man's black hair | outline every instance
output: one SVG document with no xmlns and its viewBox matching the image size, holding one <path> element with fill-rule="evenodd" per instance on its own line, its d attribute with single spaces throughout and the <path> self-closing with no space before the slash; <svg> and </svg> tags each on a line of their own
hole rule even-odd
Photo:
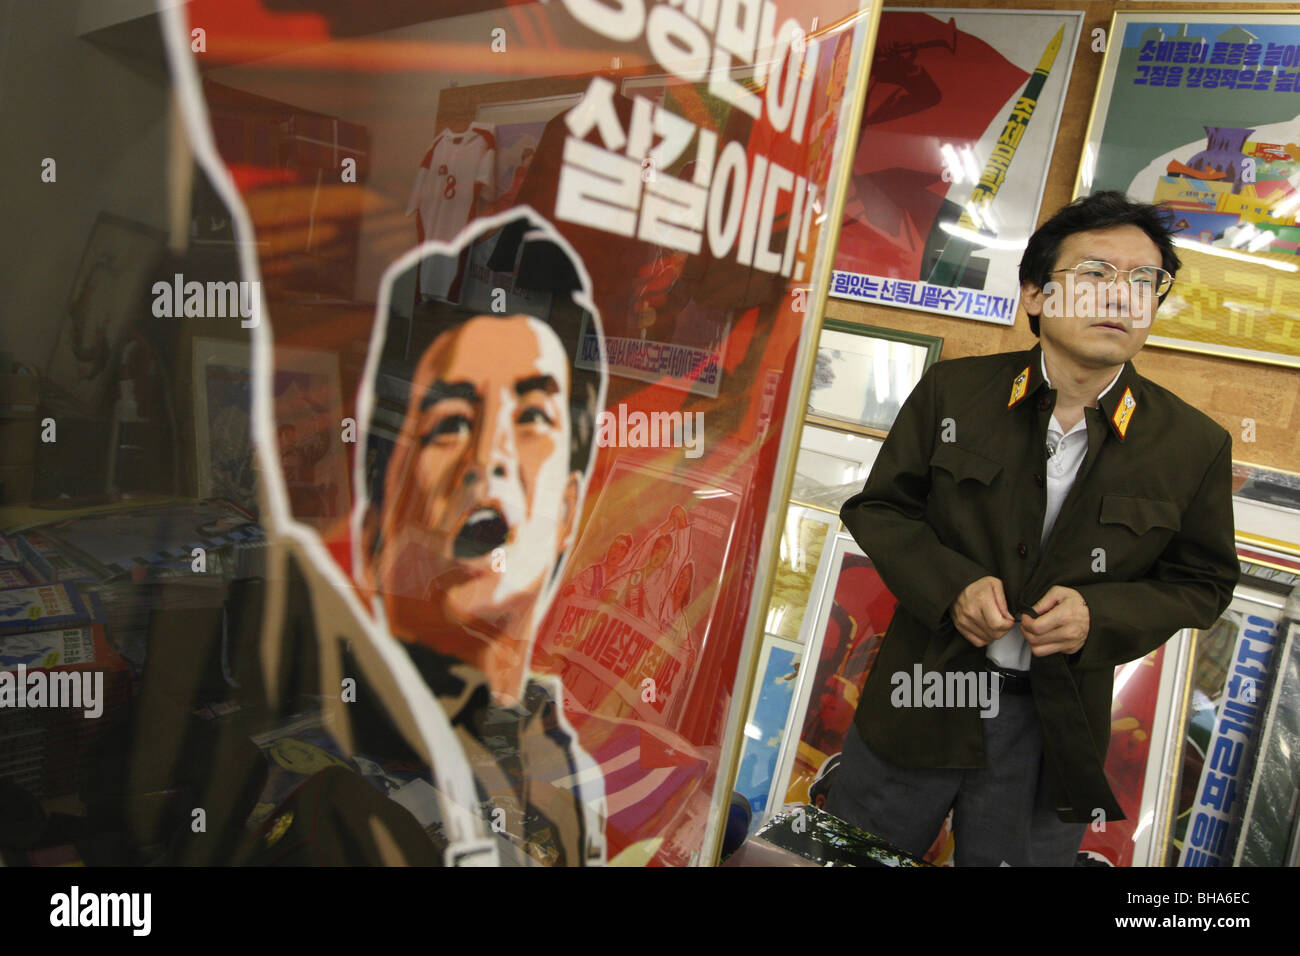
<svg viewBox="0 0 1300 956">
<path fill-rule="evenodd" d="M 551 293 L 533 300 L 543 305 L 512 306 L 501 315 L 488 308 L 472 308 L 440 298 L 425 298 L 415 307 L 404 358 L 383 360 L 379 372 L 385 379 L 384 398 L 401 406 L 403 416 L 409 405 L 409 389 L 421 357 L 439 337 L 475 318 L 506 318 L 524 313 L 540 320 L 555 332 L 571 362 L 568 404 L 571 434 L 568 470 L 587 475 L 594 458 L 596 423 L 599 412 L 601 377 L 599 370 L 578 367 L 584 326 L 596 342 L 585 350 L 599 364 L 605 356 L 604 337 L 599 318 L 574 301 L 574 295 L 583 290 L 576 263 L 563 247 L 538 230 L 538 223 L 522 216 L 501 228 L 479 235 L 471 245 L 493 245 L 488 264 L 492 271 L 509 273 L 516 289 Z M 366 433 L 362 460 L 369 462 L 373 449 L 375 461 L 364 470 L 368 508 L 382 514 L 390 442 L 384 441 L 380 403 L 377 394 Z M 392 282 L 393 289 L 414 284 L 414 276 L 431 256 L 425 256 Z M 377 553 L 383 543 L 378 522 L 371 543 L 371 553 Z M 436 254 L 433 258 L 447 260 L 453 274 L 456 261 L 469 251 L 462 250 L 461 256 Z M 405 390 L 400 396 L 391 392 L 393 382 L 400 381 Z M 395 311 L 390 303 L 389 327 L 386 337 L 391 334 Z M 391 343 L 386 343 L 385 355 L 393 355 Z"/>
<path fill-rule="evenodd" d="M 1173 245 L 1173 214 L 1163 206 L 1130 201 L 1125 194 L 1117 191 L 1102 191 L 1076 200 L 1062 208 L 1035 231 L 1029 240 L 1019 266 L 1020 283 L 1030 282 L 1043 290 L 1048 284 L 1063 242 L 1068 236 L 1080 232 L 1126 225 L 1136 225 L 1150 237 L 1160 251 L 1162 267 L 1174 277 L 1181 265 Z M 1037 336 L 1040 330 L 1039 316 L 1029 315 L 1030 330 Z"/>
</svg>

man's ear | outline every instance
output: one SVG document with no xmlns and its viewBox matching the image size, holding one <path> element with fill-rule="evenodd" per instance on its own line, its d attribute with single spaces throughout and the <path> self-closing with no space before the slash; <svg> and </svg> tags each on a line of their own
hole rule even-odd
<svg viewBox="0 0 1300 956">
<path fill-rule="evenodd" d="M 1021 283 L 1021 302 L 1028 316 L 1041 317 L 1045 293 L 1038 285 L 1027 280 Z"/>
</svg>

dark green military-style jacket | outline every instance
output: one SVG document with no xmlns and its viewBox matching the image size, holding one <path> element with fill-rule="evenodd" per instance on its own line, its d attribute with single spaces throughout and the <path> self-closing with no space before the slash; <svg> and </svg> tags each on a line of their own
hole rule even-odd
<svg viewBox="0 0 1300 956">
<path fill-rule="evenodd" d="M 1043 378 L 1039 346 L 1029 351 L 942 361 L 927 371 L 899 413 L 862 492 L 845 502 L 840 516 L 899 602 L 864 690 L 854 722 L 870 746 L 895 765 L 914 768 L 983 768 L 984 741 L 978 705 L 963 708 L 893 707 L 891 675 L 920 663 L 924 671 L 979 671 L 985 667 L 987 650 L 973 646 L 955 629 L 948 610 L 965 586 L 988 574 L 1001 578 L 1012 615 L 1031 608 L 1054 584 L 1077 589 L 1090 612 L 1090 633 L 1080 652 L 1033 658 L 1030 678 L 1061 819 L 1089 822 L 1099 807 L 1110 820 L 1123 818 L 1102 770 L 1109 739 L 1113 668 L 1147 654 L 1185 626 L 1209 627 L 1227 606 L 1238 578 L 1231 494 L 1231 438 L 1223 428 L 1164 388 L 1140 376 L 1130 362 L 1096 408 L 1085 409 L 1089 448 L 1045 546 L 1039 547 L 1046 506 L 1046 433 L 1057 396 Z"/>
</svg>

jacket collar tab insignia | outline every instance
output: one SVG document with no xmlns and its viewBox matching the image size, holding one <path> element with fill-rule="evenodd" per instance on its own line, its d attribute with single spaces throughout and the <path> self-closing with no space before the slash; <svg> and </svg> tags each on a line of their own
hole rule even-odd
<svg viewBox="0 0 1300 956">
<path fill-rule="evenodd" d="M 1120 439 L 1124 439 L 1137 407 L 1137 402 L 1133 395 L 1132 387 L 1125 387 L 1110 420 Z"/>
<path fill-rule="evenodd" d="M 1028 386 L 1031 374 L 1031 366 L 1026 366 L 1016 377 L 1013 382 L 1007 408 L 1011 408 L 1024 399 L 1028 391 Z"/>
</svg>

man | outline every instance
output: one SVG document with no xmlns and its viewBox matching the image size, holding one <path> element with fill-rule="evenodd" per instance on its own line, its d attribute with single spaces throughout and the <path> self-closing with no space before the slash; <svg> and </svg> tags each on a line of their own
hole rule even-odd
<svg viewBox="0 0 1300 956">
<path fill-rule="evenodd" d="M 175 702 L 193 699 L 181 677 L 200 680 L 205 654 L 193 651 L 199 637 L 221 648 L 223 670 L 237 676 L 241 706 L 215 733 L 142 733 L 133 794 L 176 788 L 207 813 L 207 831 L 178 834 L 170 859 L 183 863 L 537 865 L 594 865 L 605 858 L 603 776 L 566 721 L 557 681 L 528 674 L 532 643 L 580 529 L 584 493 L 595 456 L 595 421 L 605 402 L 607 372 L 574 367 L 584 322 L 605 356 L 599 317 L 592 308 L 587 277 L 570 249 L 532 210 L 476 221 L 449 244 L 425 244 L 394 263 L 384 274 L 369 358 L 358 389 L 362 439 L 355 452 L 351 562 L 288 523 L 269 536 L 264 575 L 246 580 L 221 614 L 154 624 L 164 634 L 206 628 L 166 663 L 151 650 L 145 726 L 183 728 Z M 251 742 L 318 718 L 339 756 L 266 813 L 256 834 L 245 827 L 266 782 L 265 760 Z M 418 268 L 432 256 L 463 267 L 477 243 L 493 244 L 509 268 L 485 275 L 461 269 L 458 301 L 425 300 L 404 316 Z M 285 509 L 288 482 L 267 469 L 267 501 Z"/>
<path fill-rule="evenodd" d="M 383 403 L 375 403 L 360 461 L 383 449 L 368 474 L 354 566 L 381 626 L 400 642 L 442 707 L 472 768 L 481 816 L 521 854 L 516 862 L 583 865 L 602 860 L 599 779 L 564 720 L 556 684 L 527 675 L 533 641 L 578 528 L 585 486 L 594 457 L 594 422 L 603 405 L 605 373 L 580 369 L 573 364 L 584 319 L 599 331 L 599 319 L 584 308 L 585 282 L 570 253 L 537 221 L 517 216 L 513 250 L 497 250 L 516 265 L 499 287 L 462 275 L 460 303 L 428 298 L 417 305 L 404 343 L 388 332 L 371 343 L 387 357 L 377 370 L 387 390 L 407 385 L 398 433 L 385 440 Z M 503 219 L 478 228 L 460 246 L 499 241 Z M 460 248 L 426 254 L 410 268 L 424 268 L 432 254 L 455 273 Z M 367 378 L 362 390 L 376 388 L 376 378 Z"/>
<path fill-rule="evenodd" d="M 1022 301 L 1040 345 L 1029 351 L 939 362 L 923 376 L 899 414 L 863 491 L 846 501 L 840 515 L 899 601 L 848 735 L 829 810 L 920 857 L 952 808 L 958 862 L 963 865 L 1072 865 L 1088 822 L 1123 818 L 1102 771 L 1108 741 L 1113 669 L 1158 647 L 1183 626 L 1209 627 L 1228 604 L 1238 576 L 1230 489 L 1231 439 L 1224 429 L 1136 371 L 1132 364 L 1179 266 L 1164 213 L 1115 193 L 1100 193 L 1063 207 L 1030 238 L 1021 265 Z M 961 692 L 977 685 L 996 691 L 998 707 Z M 912 679 L 922 679 L 934 697 L 898 692 Z"/>
</svg>

